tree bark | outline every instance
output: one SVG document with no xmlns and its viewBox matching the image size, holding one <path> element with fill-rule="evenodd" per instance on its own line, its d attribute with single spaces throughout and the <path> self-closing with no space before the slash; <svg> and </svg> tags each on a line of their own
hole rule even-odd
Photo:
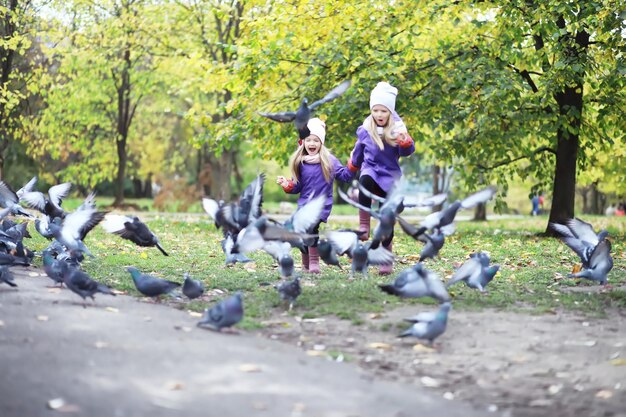
<svg viewBox="0 0 626 417">
<path fill-rule="evenodd" d="M 563 124 L 558 128 L 555 173 L 553 187 L 552 204 L 549 217 L 549 222 L 561 223 L 574 217 L 577 158 L 579 146 L 579 130 L 581 123 L 581 117 L 583 109 L 583 85 L 579 83 L 571 87 L 567 87 L 561 92 L 555 95 L 559 108 L 559 114 L 563 120 L 569 120 L 569 125 Z M 572 107 L 577 113 L 577 117 L 569 116 Z M 546 233 L 550 235 L 555 234 L 548 225 Z"/>
<path fill-rule="evenodd" d="M 233 150 L 224 150 L 219 157 L 212 153 L 207 153 L 207 163 L 209 164 L 211 173 L 211 182 L 209 186 L 209 191 L 208 195 L 215 199 L 222 199 L 226 201 L 230 201 L 232 192 L 231 185 L 231 178 L 233 166 Z"/>
</svg>

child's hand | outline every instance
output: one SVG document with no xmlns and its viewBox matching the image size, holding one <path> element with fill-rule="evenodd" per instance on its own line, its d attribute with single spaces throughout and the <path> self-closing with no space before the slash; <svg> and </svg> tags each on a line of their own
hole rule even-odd
<svg viewBox="0 0 626 417">
<path fill-rule="evenodd" d="M 286 187 L 289 183 L 289 181 L 283 176 L 278 176 L 276 182 L 278 184 L 282 187 Z"/>
</svg>

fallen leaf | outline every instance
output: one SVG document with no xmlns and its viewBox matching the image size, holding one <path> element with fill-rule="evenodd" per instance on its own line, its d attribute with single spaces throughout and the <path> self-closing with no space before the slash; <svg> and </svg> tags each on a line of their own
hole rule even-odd
<svg viewBox="0 0 626 417">
<path fill-rule="evenodd" d="M 390 350 L 392 349 L 392 345 L 386 343 L 378 342 L 372 342 L 367 345 L 368 348 L 375 349 Z"/>
<path fill-rule="evenodd" d="M 563 387 L 563 384 L 559 384 L 555 385 L 550 385 L 548 388 L 548 390 L 549 394 L 554 395 L 555 395 L 560 392 Z"/>
<path fill-rule="evenodd" d="M 316 344 L 315 346 L 314 344 L 313 350 L 318 351 L 324 351 L 326 348 L 326 346 L 322 344 Z"/>
<path fill-rule="evenodd" d="M 203 314 L 198 312 L 192 311 L 188 311 L 189 315 L 193 317 L 199 318 L 203 316 Z"/>
<path fill-rule="evenodd" d="M 582 270 L 582 266 L 578 264 L 577 264 L 573 266 L 572 271 L 571 273 L 574 274 L 580 272 Z"/>
<path fill-rule="evenodd" d="M 54 288 L 48 288 L 47 292 L 48 291 L 50 293 L 56 294 L 60 293 L 60 288 L 56 288 L 56 287 Z"/>
<path fill-rule="evenodd" d="M 55 410 L 65 405 L 65 400 L 62 398 L 54 398 L 56 399 L 52 399 L 47 402 L 47 405 L 49 409 Z"/>
<path fill-rule="evenodd" d="M 179 330 L 186 332 L 190 332 L 192 329 L 191 327 L 178 325 L 174 325 L 174 329 Z"/>
<path fill-rule="evenodd" d="M 325 321 L 325 319 L 323 318 L 306 318 L 308 319 L 304 319 L 301 321 L 308 323 L 320 323 Z"/>
<path fill-rule="evenodd" d="M 313 356 L 318 357 L 323 356 L 327 356 L 327 353 L 323 351 L 309 350 L 307 350 L 306 353 L 309 356 Z"/>
<path fill-rule="evenodd" d="M 172 382 L 171 384 L 170 382 L 169 389 L 172 390 L 181 390 L 184 388 L 184 384 L 181 382 Z"/>
<path fill-rule="evenodd" d="M 147 259 L 148 257 L 146 253 L 145 252 L 141 252 L 140 255 L 141 258 L 143 259 Z"/>
<path fill-rule="evenodd" d="M 48 321 L 49 317 L 45 315 L 39 315 L 35 318 L 37 318 L 37 320 L 42 321 Z"/>
<path fill-rule="evenodd" d="M 111 312 L 115 313 L 119 313 L 119 309 L 112 307 L 106 307 L 105 310 Z"/>
<path fill-rule="evenodd" d="M 373 313 L 369 315 L 369 318 L 372 319 L 378 319 L 384 316 L 380 313 Z"/>
<path fill-rule="evenodd" d="M 603 399 L 609 399 L 613 396 L 613 392 L 609 390 L 599 390 L 595 395 L 595 397 Z"/>
<path fill-rule="evenodd" d="M 423 383 L 421 384 L 427 387 L 431 387 L 435 388 L 439 386 L 440 385 L 438 381 L 433 378 L 426 376 L 420 378 L 420 382 Z"/>
<path fill-rule="evenodd" d="M 261 368 L 259 365 L 253 364 L 243 364 L 239 366 L 239 370 L 243 372 L 251 373 L 254 372 L 261 372 Z"/>
<path fill-rule="evenodd" d="M 617 358 L 609 361 L 610 364 L 614 366 L 626 366 L 626 358 Z"/>
<path fill-rule="evenodd" d="M 415 344 L 412 349 L 417 352 L 421 352 L 430 353 L 437 351 L 435 349 L 424 345 L 419 343 Z"/>
<path fill-rule="evenodd" d="M 42 275 L 38 272 L 30 272 L 27 274 L 31 277 L 37 277 Z"/>
</svg>

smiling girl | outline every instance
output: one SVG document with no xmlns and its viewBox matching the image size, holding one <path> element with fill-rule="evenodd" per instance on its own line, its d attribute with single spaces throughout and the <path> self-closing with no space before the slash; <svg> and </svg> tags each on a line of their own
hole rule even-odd
<svg viewBox="0 0 626 417">
<path fill-rule="evenodd" d="M 320 118 L 312 118 L 307 125 L 310 133 L 290 158 L 289 163 L 292 179 L 288 179 L 282 176 L 277 176 L 277 182 L 287 194 L 300 194 L 298 201 L 298 207 L 303 206 L 313 198 L 322 195 L 326 196 L 325 206 L 320 216 L 320 220 L 308 233 L 318 234 L 320 222 L 326 222 L 331 211 L 333 202 L 333 184 L 335 179 L 344 182 L 350 182 L 354 175 L 349 169 L 341 164 L 338 160 L 324 145 L 326 135 L 325 124 Z M 319 256 L 316 239 L 315 243 L 307 248 L 307 252 L 302 254 L 302 264 L 304 272 L 319 273 Z"/>
<path fill-rule="evenodd" d="M 377 196 L 386 197 L 396 180 L 403 176 L 399 163 L 399 158 L 411 155 L 415 150 L 414 141 L 409 135 L 406 127 L 402 120 L 395 111 L 395 104 L 398 90 L 386 82 L 379 82 L 370 94 L 370 114 L 356 131 L 357 139 L 348 164 L 349 169 L 353 172 L 360 170 L 359 182 L 366 189 Z M 369 239 L 370 223 L 370 212 L 363 210 L 359 210 L 359 218 L 361 234 L 360 239 L 365 240 Z M 364 206 L 371 207 L 372 201 L 363 193 L 359 193 L 359 203 Z M 392 272 L 393 264 L 380 266 L 380 274 L 388 274 Z M 393 233 L 387 240 L 381 243 L 387 250 L 392 251 Z"/>
</svg>

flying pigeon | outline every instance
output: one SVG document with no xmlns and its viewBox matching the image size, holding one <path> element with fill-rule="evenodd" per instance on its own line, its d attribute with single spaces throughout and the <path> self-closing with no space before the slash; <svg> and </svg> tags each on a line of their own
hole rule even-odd
<svg viewBox="0 0 626 417">
<path fill-rule="evenodd" d="M 19 203 L 19 198 L 17 195 L 9 185 L 3 181 L 0 181 L 0 205 L 8 209 L 11 214 L 16 215 L 22 215 L 28 217 L 33 217 L 31 214 L 24 210 L 24 209 Z"/>
<path fill-rule="evenodd" d="M 190 299 L 194 299 L 200 297 L 204 292 L 204 286 L 201 282 L 190 277 L 189 273 L 184 273 L 184 282 L 182 288 L 182 293 Z"/>
<path fill-rule="evenodd" d="M 47 196 L 38 191 L 32 191 L 24 192 L 19 199 L 24 202 L 29 207 L 37 210 L 48 216 L 51 220 L 57 217 L 64 218 L 66 213 L 61 207 L 62 202 L 68 195 L 72 185 L 69 181 L 61 184 L 55 185 L 49 188 Z"/>
<path fill-rule="evenodd" d="M 288 242 L 272 241 L 267 241 L 262 248 L 266 252 L 272 256 L 278 263 L 278 266 L 281 277 L 284 278 L 292 276 L 294 271 L 294 262 L 290 252 L 291 246 Z"/>
<path fill-rule="evenodd" d="M 83 242 L 88 232 L 92 230 L 97 224 L 101 222 L 107 212 L 103 211 L 97 211 L 94 207 L 93 209 L 77 210 L 69 214 L 67 214 L 60 225 L 55 222 L 49 223 L 48 227 L 50 231 L 57 240 L 66 247 L 67 250 L 73 253 L 84 253 L 92 257 L 94 257 Z"/>
<path fill-rule="evenodd" d="M 232 296 L 225 299 L 210 308 L 205 309 L 202 319 L 197 324 L 198 327 L 205 327 L 217 331 L 221 331 L 221 329 L 230 327 L 238 323 L 242 320 L 244 312 L 241 292 L 237 292 Z"/>
<path fill-rule="evenodd" d="M 262 116 L 278 122 L 294 122 L 296 128 L 299 134 L 299 139 L 303 139 L 310 135 L 310 132 L 307 125 L 313 111 L 319 106 L 340 96 L 351 86 L 351 80 L 346 80 L 333 89 L 321 99 L 314 102 L 310 105 L 308 105 L 308 99 L 304 97 L 299 107 L 295 112 L 293 111 L 278 113 L 258 113 Z"/>
<path fill-rule="evenodd" d="M 410 336 L 418 338 L 418 339 L 427 340 L 432 347 L 435 339 L 445 332 L 447 324 L 448 314 L 451 308 L 451 302 L 444 302 L 439 306 L 439 310 L 435 313 L 423 313 L 404 320 L 415 323 L 399 335 L 399 337 L 406 337 Z"/>
<path fill-rule="evenodd" d="M 596 281 L 604 285 L 608 282 L 607 275 L 613 266 L 613 260 L 610 254 L 611 248 L 610 241 L 606 240 L 608 233 L 605 229 L 596 234 L 593 229 L 592 225 L 577 218 L 573 219 L 568 219 L 565 224 L 551 223 L 548 225 L 561 236 L 561 240 L 577 254 L 581 261 L 583 270 L 575 274 L 569 274 L 568 277 L 581 277 Z"/>
<path fill-rule="evenodd" d="M 166 294 L 181 286 L 181 284 L 179 283 L 159 278 L 146 274 L 142 274 L 140 271 L 133 267 L 128 267 L 127 270 L 130 273 L 136 288 L 143 295 L 157 299 L 161 295 Z"/>
<path fill-rule="evenodd" d="M 166 256 L 170 256 L 162 247 L 156 235 L 142 222 L 135 216 L 131 217 L 112 214 L 108 214 L 102 224 L 103 228 L 110 233 L 116 234 L 125 239 L 129 240 L 138 245 L 144 247 L 150 247 L 155 246 Z"/>
<path fill-rule="evenodd" d="M 281 283 L 274 286 L 280 295 L 281 299 L 289 302 L 289 310 L 292 310 L 293 305 L 301 293 L 300 277 L 295 276 L 293 280 L 289 281 L 285 281 Z"/>
<path fill-rule="evenodd" d="M 396 278 L 392 283 L 378 285 L 383 292 L 403 298 L 413 298 L 430 297 L 440 302 L 445 302 L 450 301 L 450 297 L 439 277 L 435 272 L 430 271 L 423 267 L 422 262 L 417 264 L 400 272 Z"/>
<path fill-rule="evenodd" d="M 457 269 L 446 285 L 447 288 L 460 281 L 464 281 L 470 288 L 478 289 L 480 292 L 484 292 L 486 287 L 493 278 L 499 269 L 499 265 L 490 265 L 490 258 L 485 252 L 479 252 L 478 253 L 472 254 L 466 262 Z"/>
<path fill-rule="evenodd" d="M 352 231 L 327 231 L 326 237 L 333 247 L 337 254 L 342 255 L 346 254 L 352 259 L 351 274 L 352 278 L 355 272 L 360 272 L 367 277 L 367 270 L 369 265 L 385 265 L 391 263 L 394 258 L 392 253 L 380 245 L 376 248 L 371 247 L 372 241 L 362 242 L 358 239 L 359 234 Z"/>
</svg>

